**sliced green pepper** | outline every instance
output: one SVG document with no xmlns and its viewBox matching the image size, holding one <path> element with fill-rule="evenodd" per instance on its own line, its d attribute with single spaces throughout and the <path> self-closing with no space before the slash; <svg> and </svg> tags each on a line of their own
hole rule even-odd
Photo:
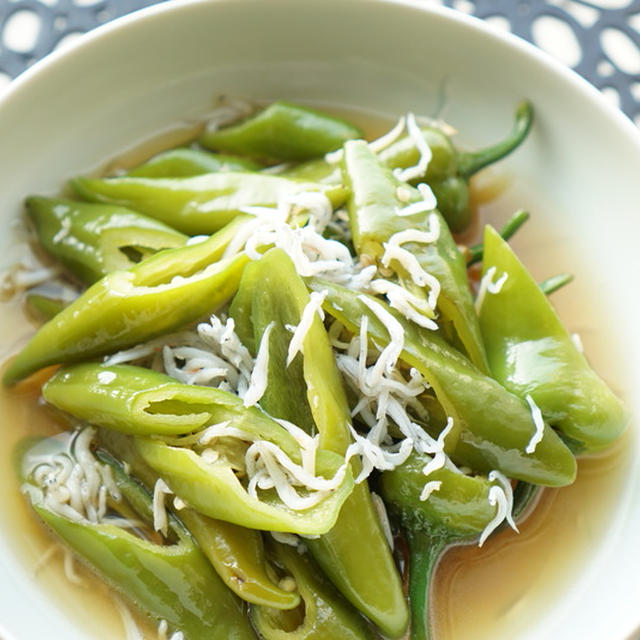
<svg viewBox="0 0 640 640">
<path fill-rule="evenodd" d="M 412 612 L 411 635 L 412 640 L 426 640 L 430 638 L 429 591 L 437 563 L 446 547 L 477 538 L 497 515 L 497 506 L 489 501 L 491 484 L 485 477 L 467 476 L 445 468 L 438 469 L 425 476 L 422 469 L 432 460 L 428 455 L 413 453 L 405 462 L 394 470 L 383 472 L 381 480 L 382 494 L 392 513 L 400 519 L 407 537 L 410 551 L 409 582 L 409 592 Z M 421 497 L 426 481 L 440 483 L 424 501 Z"/>
<path fill-rule="evenodd" d="M 198 142 L 210 149 L 264 158 L 301 161 L 320 156 L 339 148 L 346 140 L 362 137 L 362 132 L 355 126 L 343 120 L 318 111 L 283 101 L 276 101 L 255 115 L 237 125 L 205 132 Z"/>
<path fill-rule="evenodd" d="M 90 201 L 110 203 L 130 207 L 165 223 L 187 234 L 210 234 L 220 229 L 240 214 L 243 208 L 250 206 L 276 206 L 284 197 L 310 191 L 320 191 L 325 193 L 335 207 L 344 202 L 345 190 L 341 185 L 323 185 L 307 182 L 298 182 L 281 177 L 254 173 L 220 172 L 189 177 L 171 178 L 120 177 L 101 179 L 78 178 L 72 181 L 72 187 L 82 197 Z"/>
<path fill-rule="evenodd" d="M 354 245 L 358 255 L 380 259 L 384 252 L 384 246 L 395 233 L 416 229 L 427 230 L 434 216 L 440 227 L 438 239 L 431 243 L 406 242 L 402 247 L 414 255 L 421 267 L 439 281 L 441 289 L 437 304 L 443 317 L 452 322 L 459 338 L 472 361 L 483 371 L 488 371 L 484 348 L 467 278 L 465 261 L 441 216 L 436 210 L 406 216 L 398 215 L 398 211 L 409 204 L 421 201 L 422 197 L 418 191 L 396 179 L 388 168 L 384 168 L 362 140 L 345 143 L 343 164 L 344 180 L 351 190 L 347 202 Z M 405 286 L 414 287 L 407 274 L 399 270 Z"/>
<path fill-rule="evenodd" d="M 298 593 L 281 589 L 272 579 L 267 570 L 267 562 L 261 532 L 205 516 L 185 505 L 179 512 L 180 519 L 186 526 L 226 586 L 242 599 L 248 602 L 280 609 L 296 608 L 301 600 Z M 141 481 L 148 488 L 153 488 L 158 478 L 157 473 L 145 463 L 137 452 L 132 437 L 106 429 L 99 429 L 98 434 L 100 446 L 104 447 L 121 461 L 129 466 L 130 473 Z"/>
<path fill-rule="evenodd" d="M 251 606 L 250 611 L 251 619 L 256 629 L 265 640 L 366 640 L 374 637 L 365 622 L 334 589 L 306 554 L 301 554 L 293 548 L 279 544 L 273 546 L 276 559 L 295 581 L 303 602 L 297 609 L 286 611 L 257 606 Z"/>
<path fill-rule="evenodd" d="M 272 249 L 260 260 L 248 266 L 243 276 L 238 295 L 231 306 L 238 327 L 250 321 L 254 334 L 252 344 L 258 343 L 266 327 L 274 320 L 275 324 L 271 332 L 268 385 L 260 405 L 272 415 L 293 422 L 310 433 L 319 433 L 320 446 L 344 455 L 351 441 L 348 427 L 350 415 L 342 383 L 322 321 L 315 315 L 302 342 L 302 352 L 287 367 L 287 353 L 292 334 L 285 327 L 298 325 L 310 298 L 306 287 L 289 258 L 280 249 Z M 360 483 L 348 498 L 333 529 L 319 538 L 305 541 L 314 558 L 345 597 L 389 636 L 397 637 L 406 630 L 408 614 L 399 576 L 370 496 L 366 483 Z"/>
<path fill-rule="evenodd" d="M 123 365 L 105 367 L 95 364 L 85 364 L 63 369 L 57 373 L 43 391 L 48 401 L 82 419 L 90 417 L 94 424 L 136 435 L 169 434 L 185 434 L 212 424 L 225 423 L 256 439 L 274 444 L 296 464 L 300 464 L 301 454 L 296 440 L 281 426 L 256 408 L 246 408 L 238 396 L 218 389 L 181 384 L 162 374 L 138 367 Z M 349 470 L 338 487 L 311 507 L 295 511 L 286 506 L 273 489 L 261 492 L 260 499 L 250 496 L 238 478 L 234 460 L 242 454 L 247 445 L 239 438 L 229 452 L 224 450 L 215 462 L 206 462 L 188 446 L 194 444 L 188 439 L 184 446 L 179 438 L 165 442 L 151 438 L 138 438 L 135 444 L 140 455 L 167 483 L 175 494 L 204 515 L 256 529 L 313 534 L 325 533 L 333 526 L 343 503 L 352 490 L 353 480 Z M 319 448 L 316 458 L 317 473 L 331 479 L 343 466 L 343 457 Z"/>
<path fill-rule="evenodd" d="M 576 459 L 554 431 L 545 424 L 543 437 L 532 454 L 526 453 L 525 449 L 536 432 L 536 427 L 529 409 L 523 401 L 507 391 L 498 383 L 481 372 L 440 336 L 407 321 L 378 299 L 379 304 L 399 322 L 404 332 L 404 348 L 399 358 L 410 367 L 415 367 L 427 380 L 447 415 L 453 419 L 454 425 L 446 441 L 445 450 L 455 462 L 469 467 L 478 472 L 500 471 L 509 477 L 547 486 L 563 486 L 574 482 L 576 471 Z M 313 290 L 328 292 L 322 307 L 352 332 L 358 333 L 363 316 L 368 318 L 369 339 L 381 346 L 389 341 L 388 331 L 373 312 L 359 298 L 363 295 L 329 282 L 311 278 L 306 280 Z"/>
<path fill-rule="evenodd" d="M 215 462 L 207 463 L 199 455 L 187 448 L 171 446 L 155 439 L 140 438 L 136 440 L 136 448 L 142 457 L 167 483 L 173 492 L 195 509 L 204 515 L 256 529 L 296 533 L 307 535 L 319 535 L 327 532 L 333 527 L 344 502 L 353 489 L 353 479 L 348 469 L 340 486 L 313 506 L 302 510 L 293 510 L 284 504 L 274 489 L 261 491 L 259 500 L 250 496 L 235 474 L 231 464 L 222 456 Z M 316 458 L 316 474 L 329 479 L 339 472 L 344 459 L 331 452 L 319 449 Z"/>
<path fill-rule="evenodd" d="M 42 327 L 11 363 L 5 373 L 4 384 L 12 384 L 46 366 L 88 359 L 134 345 L 177 328 L 206 314 L 214 311 L 235 293 L 243 269 L 248 259 L 243 254 L 220 261 L 225 248 L 245 221 L 244 217 L 237 220 L 204 242 L 198 244 L 165 251 L 150 257 L 127 271 L 112 272 L 94 284 L 69 306 Z"/>
<path fill-rule="evenodd" d="M 485 228 L 484 272 L 491 268 L 508 275 L 499 293 L 485 296 L 480 309 L 480 320 L 493 376 L 511 392 L 522 398 L 529 396 L 540 409 L 545 419 L 573 441 L 579 443 L 583 451 L 592 452 L 605 448 L 621 434 L 628 422 L 625 409 L 606 384 L 589 366 L 583 354 L 579 352 L 545 295 L 510 248 L 490 226 Z"/>
<path fill-rule="evenodd" d="M 198 149 L 186 148 L 178 148 L 160 153 L 143 164 L 136 167 L 128 172 L 127 175 L 133 177 L 164 178 L 187 177 L 209 173 L 220 172 L 256 171 L 260 169 L 260 165 L 248 159 L 225 155 L 216 154 Z"/>
<path fill-rule="evenodd" d="M 129 268 L 149 255 L 162 249 L 178 247 L 186 244 L 187 236 L 156 220 L 122 207 L 102 204 L 90 204 L 68 200 L 39 197 L 31 197 L 26 200 L 27 211 L 34 226 L 40 243 L 47 252 L 61 262 L 76 276 L 85 282 L 91 284 L 110 272 Z"/>
<path fill-rule="evenodd" d="M 171 627 L 182 632 L 187 640 L 199 640 L 203 638 L 247 640 L 255 636 L 245 617 L 240 600 L 229 592 L 188 534 L 173 518 L 170 523 L 170 530 L 175 542 L 163 546 L 137 536 L 129 531 L 109 522 L 94 523 L 84 519 L 72 520 L 54 511 L 48 506 L 41 488 L 34 484 L 32 473 L 35 468 L 54 453 L 61 453 L 67 446 L 58 438 L 37 441 L 22 454 L 22 474 L 25 490 L 38 516 L 105 581 L 158 621 L 166 620 Z M 114 461 L 110 459 L 109 464 L 119 491 L 139 517 L 148 522 L 152 510 L 151 497 L 124 472 Z"/>
<path fill-rule="evenodd" d="M 141 367 L 122 364 L 107 366 L 92 362 L 62 367 L 43 385 L 42 394 L 48 402 L 82 420 L 131 435 L 178 435 L 192 433 L 212 424 L 228 421 L 233 427 L 246 432 L 259 432 L 261 436 L 277 444 L 290 456 L 295 456 L 298 449 L 294 439 L 262 411 L 255 407 L 245 407 L 241 399 L 234 394 L 212 387 L 184 384 L 165 374 Z"/>
<path fill-rule="evenodd" d="M 244 600 L 252 604 L 283 610 L 295 609 L 300 603 L 300 594 L 282 588 L 272 580 L 267 572 L 264 546 L 261 532 L 228 522 L 204 516 L 193 509 L 187 508 L 180 511 L 180 517 L 196 540 L 226 585 Z"/>
</svg>

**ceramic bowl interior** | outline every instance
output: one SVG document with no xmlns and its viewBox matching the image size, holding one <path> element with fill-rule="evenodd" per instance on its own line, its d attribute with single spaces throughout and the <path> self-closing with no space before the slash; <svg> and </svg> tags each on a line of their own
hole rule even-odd
<svg viewBox="0 0 640 640">
<path fill-rule="evenodd" d="M 533 219 L 514 244 L 539 279 L 567 270 L 576 273 L 576 283 L 553 298 L 569 328 L 581 335 L 591 361 L 638 416 L 640 348 L 638 278 L 640 271 L 638 202 L 640 198 L 640 138 L 631 123 L 608 106 L 596 91 L 534 48 L 461 15 L 406 0 L 217 0 L 167 2 L 107 26 L 40 64 L 18 80 L 0 103 L 0 196 L 4 230 L 0 238 L 3 267 L 20 257 L 14 222 L 28 193 L 56 193 L 69 177 L 96 170 L 115 157 L 181 125 L 198 122 L 221 94 L 263 101 L 280 98 L 360 112 L 360 117 L 394 119 L 406 111 L 445 118 L 459 130 L 458 143 L 472 147 L 489 143 L 508 131 L 515 103 L 526 97 L 536 106 L 536 124 L 524 148 L 477 180 L 477 192 L 494 196 L 479 207 L 482 216 L 499 224 L 519 207 L 530 209 Z M 639 440 L 631 432 L 609 463 L 609 479 L 593 481 L 577 513 L 548 545 L 522 546 L 521 555 L 530 555 L 526 584 L 503 597 L 502 610 L 472 637 L 486 638 L 623 640 L 640 622 L 637 603 L 629 594 L 638 593 L 640 518 Z M 77 606 L 61 603 L 71 597 L 61 582 L 36 579 L 33 565 L 43 548 L 24 535 L 25 515 L 16 515 L 15 483 L 7 473 L 5 498 L 11 506 L 0 514 L 0 620 L 12 638 L 23 640 L 45 633 L 52 638 L 122 638 L 118 621 L 92 611 L 80 593 Z M 1 315 L 1 343 L 5 357 L 33 330 L 24 322 L 15 324 L 16 309 L 8 305 Z M 479 584 L 465 604 L 480 615 L 492 589 L 502 593 L 511 578 L 505 571 L 488 585 Z M 441 605 L 453 607 L 460 593 L 440 598 Z M 9 444 L 2 445 L 2 466 L 8 468 Z M 471 637 L 453 623 L 456 637 Z"/>
</svg>

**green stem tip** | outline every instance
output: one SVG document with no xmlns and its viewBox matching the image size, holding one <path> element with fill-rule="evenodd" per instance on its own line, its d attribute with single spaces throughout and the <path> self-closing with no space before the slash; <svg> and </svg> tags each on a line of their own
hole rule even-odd
<svg viewBox="0 0 640 640">
<path fill-rule="evenodd" d="M 458 169 L 461 176 L 467 179 L 483 168 L 505 157 L 519 146 L 524 140 L 528 134 L 533 121 L 533 108 L 530 102 L 522 101 L 515 110 L 513 129 L 505 139 L 489 147 L 473 152 L 458 152 Z"/>
</svg>

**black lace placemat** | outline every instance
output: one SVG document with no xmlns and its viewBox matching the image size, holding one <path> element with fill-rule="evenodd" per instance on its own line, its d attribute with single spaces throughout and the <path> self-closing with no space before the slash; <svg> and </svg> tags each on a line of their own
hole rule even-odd
<svg viewBox="0 0 640 640">
<path fill-rule="evenodd" d="M 430 4 L 442 4 L 479 17 L 500 28 L 507 29 L 555 55 L 601 90 L 631 118 L 640 124 L 640 0 L 602 0 L 598 1 L 576 0 L 423 0 Z M 0 79 L 6 82 L 74 35 L 85 32 L 110 20 L 159 1 L 149 0 L 0 0 Z M 15 32 L 22 29 L 30 31 L 31 42 L 17 42 Z"/>
</svg>

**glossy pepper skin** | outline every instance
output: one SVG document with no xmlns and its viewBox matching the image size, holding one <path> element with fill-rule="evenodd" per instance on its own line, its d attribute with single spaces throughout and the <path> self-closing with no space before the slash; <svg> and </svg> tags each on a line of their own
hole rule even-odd
<svg viewBox="0 0 640 640">
<path fill-rule="evenodd" d="M 273 544 L 272 548 L 275 559 L 290 576 L 294 579 L 304 604 L 291 611 L 282 611 L 256 606 L 250 607 L 250 614 L 253 624 L 264 640 L 373 640 L 373 635 L 363 618 L 344 600 L 340 596 L 307 554 L 300 554 L 296 549 L 280 544 Z"/>
<path fill-rule="evenodd" d="M 314 506 L 302 511 L 294 511 L 283 504 L 274 490 L 261 492 L 260 499 L 252 498 L 240 481 L 237 460 L 242 458 L 247 445 L 238 439 L 223 449 L 215 462 L 205 462 L 194 449 L 198 444 L 198 437 L 161 440 L 156 434 L 186 434 L 213 424 L 226 423 L 258 439 L 276 444 L 294 463 L 300 464 L 301 457 L 298 443 L 283 427 L 256 408 L 246 408 L 236 394 L 212 388 L 178 383 L 168 376 L 144 368 L 125 365 L 103 367 L 97 364 L 84 364 L 60 370 L 42 391 L 49 402 L 81 419 L 90 417 L 94 424 L 138 436 L 134 445 L 142 459 L 164 479 L 174 493 L 203 515 L 255 529 L 293 532 L 314 535 L 324 533 L 333 526 L 343 503 L 352 490 L 353 479 L 348 469 L 337 489 Z M 344 463 L 342 457 L 320 448 L 316 457 L 317 473 L 332 478 Z M 139 389 L 146 386 L 150 394 L 137 403 Z M 152 415 L 153 421 L 147 420 L 147 413 Z M 166 421 L 167 427 L 158 426 Z"/>
<path fill-rule="evenodd" d="M 513 129 L 505 139 L 484 149 L 468 152 L 457 150 L 448 136 L 442 129 L 435 127 L 422 127 L 421 132 L 431 150 L 432 157 L 424 175 L 412 180 L 412 183 L 425 182 L 431 187 L 438 202 L 438 207 L 452 232 L 457 233 L 463 231 L 470 223 L 469 195 L 468 180 L 481 169 L 505 157 L 517 148 L 524 140 L 528 134 L 533 121 L 533 107 L 528 101 L 522 101 L 515 111 Z M 416 165 L 419 160 L 420 154 L 411 137 L 407 135 L 380 152 L 379 159 L 386 167 L 403 169 Z"/>
<path fill-rule="evenodd" d="M 280 609 L 295 608 L 300 602 L 299 593 L 282 590 L 267 573 L 267 560 L 261 532 L 205 516 L 186 506 L 179 510 L 179 517 L 226 586 L 244 601 Z M 136 450 L 133 438 L 117 432 L 102 428 L 98 432 L 99 445 L 106 449 L 116 458 L 129 466 L 130 474 L 142 482 L 147 489 L 152 489 L 158 478 L 157 473 L 144 462 Z"/>
<path fill-rule="evenodd" d="M 347 140 L 362 137 L 362 131 L 346 121 L 312 109 L 283 101 L 276 101 L 255 115 L 238 124 L 223 128 L 205 132 L 199 141 L 203 146 L 215 150 L 256 157 L 287 161 L 302 161 L 321 156 L 340 147 Z"/>
<path fill-rule="evenodd" d="M 129 268 L 145 257 L 163 249 L 179 247 L 187 243 L 187 236 L 156 220 L 119 206 L 86 203 L 69 200 L 40 197 L 31 197 L 26 200 L 27 213 L 35 228 L 40 244 L 50 255 L 58 260 L 82 281 L 91 284 L 110 272 Z"/>
<path fill-rule="evenodd" d="M 467 466 L 477 472 L 501 471 L 508 477 L 546 486 L 563 486 L 573 482 L 576 474 L 576 462 L 571 452 L 553 430 L 545 425 L 543 438 L 532 454 L 526 454 L 525 449 L 536 430 L 530 410 L 524 401 L 505 390 L 500 384 L 482 373 L 466 358 L 434 332 L 426 331 L 407 321 L 381 301 L 377 300 L 402 325 L 405 340 L 400 359 L 409 367 L 415 367 L 431 386 L 446 415 L 453 419 L 454 426 L 445 443 L 445 450 L 455 463 Z M 328 291 L 323 306 L 324 310 L 353 332 L 358 333 L 363 315 L 367 317 L 369 338 L 385 345 L 389 338 L 388 330 L 359 298 L 359 294 L 327 281 L 311 278 L 306 281 L 314 291 Z"/>
<path fill-rule="evenodd" d="M 43 501 L 41 490 L 31 483 L 30 474 L 33 459 L 37 459 L 43 448 L 50 452 L 61 445 L 48 439 L 31 445 L 22 455 L 23 477 L 28 496 L 36 513 L 53 532 L 58 536 L 102 578 L 136 605 L 159 621 L 166 620 L 172 628 L 182 631 L 186 640 L 199 640 L 203 638 L 245 640 L 256 638 L 245 617 L 241 601 L 229 592 L 213 570 L 205 557 L 187 533 L 176 520 L 171 519 L 171 534 L 175 541 L 166 545 L 160 545 L 134 535 L 125 529 L 107 523 L 95 524 L 87 520 L 73 521 L 48 509 Z M 143 521 L 150 522 L 152 510 L 152 497 L 139 485 L 125 474 L 116 462 L 106 457 L 119 490 L 134 511 Z"/>
<path fill-rule="evenodd" d="M 187 177 L 209 173 L 220 172 L 256 171 L 260 169 L 261 165 L 245 158 L 212 153 L 204 150 L 189 148 L 177 148 L 158 154 L 143 164 L 128 171 L 127 175 L 133 177 L 164 178 Z"/>
<path fill-rule="evenodd" d="M 547 421 L 566 436 L 583 452 L 599 451 L 611 444 L 624 430 L 628 417 L 624 408 L 606 384 L 591 368 L 570 337 L 547 298 L 505 241 L 490 227 L 485 227 L 483 272 L 495 266 L 497 275 L 507 273 L 508 277 L 499 293 L 486 296 L 480 310 L 480 321 L 487 348 L 492 375 L 509 390 L 520 397 L 531 396 Z"/>
<path fill-rule="evenodd" d="M 159 220 L 182 232 L 190 235 L 214 233 L 242 213 L 242 208 L 250 206 L 275 206 L 286 196 L 309 191 L 320 191 L 325 193 L 335 207 L 344 202 L 345 190 L 341 185 L 324 185 L 308 182 L 300 182 L 277 176 L 256 173 L 220 172 L 187 177 L 171 178 L 119 177 L 100 179 L 78 178 L 72 181 L 71 185 L 77 194 L 86 200 L 126 206 Z"/>
<path fill-rule="evenodd" d="M 343 455 L 351 442 L 348 426 L 351 420 L 342 382 L 323 323 L 316 314 L 303 341 L 303 354 L 298 354 L 288 367 L 286 362 L 291 333 L 285 327 L 297 325 L 310 298 L 306 287 L 289 258 L 280 249 L 272 249 L 259 261 L 248 265 L 231 309 L 240 337 L 249 333 L 246 328 L 249 324 L 253 332 L 251 344 L 255 347 L 267 325 L 275 321 L 270 337 L 269 382 L 260 405 L 272 415 L 293 422 L 311 434 L 318 433 L 322 447 Z M 322 537 L 305 541 L 315 560 L 347 600 L 377 625 L 387 636 L 398 637 L 406 630 L 408 614 L 400 579 L 365 482 L 356 486 L 344 505 L 335 526 Z"/>
<path fill-rule="evenodd" d="M 533 109 L 529 102 L 523 102 L 516 109 L 513 128 L 510 134 L 502 141 L 485 149 L 473 152 L 464 152 L 457 150 L 444 129 L 435 126 L 421 127 L 421 133 L 430 148 L 432 156 L 424 175 L 412 180 L 412 184 L 424 182 L 430 186 L 438 202 L 438 208 L 453 233 L 462 232 L 469 224 L 471 217 L 468 180 L 479 170 L 501 159 L 517 148 L 525 140 L 533 121 Z M 381 151 L 376 155 L 381 164 L 389 169 L 404 169 L 414 166 L 419 162 L 420 154 L 411 136 L 404 136 Z M 293 179 L 308 180 L 325 184 L 337 184 L 340 180 L 339 168 L 323 158 L 309 161 L 284 171 L 282 175 Z"/>
<path fill-rule="evenodd" d="M 348 470 L 341 484 L 332 493 L 310 508 L 295 511 L 284 505 L 273 489 L 261 492 L 259 500 L 250 496 L 237 477 L 231 462 L 223 458 L 212 464 L 207 463 L 198 455 L 188 448 L 168 445 L 154 439 L 140 438 L 135 441 L 137 450 L 148 465 L 152 467 L 166 482 L 174 493 L 203 515 L 255 529 L 296 533 L 307 535 L 321 535 L 330 530 L 335 523 L 344 502 L 353 489 L 353 479 Z M 337 455 L 325 450 L 318 450 L 316 458 L 316 474 L 331 479 L 339 471 L 343 460 Z"/>
<path fill-rule="evenodd" d="M 243 219 L 239 219 L 203 243 L 164 251 L 145 260 L 129 270 L 110 273 L 88 289 L 70 305 L 43 326 L 10 364 L 4 376 L 4 383 L 10 385 L 46 366 L 54 364 L 75 362 L 115 351 L 166 333 L 215 310 L 234 294 L 247 259 L 243 254 L 220 261 L 225 248 L 243 223 Z"/>
<path fill-rule="evenodd" d="M 421 201 L 422 197 L 418 191 L 395 178 L 391 171 L 383 167 L 364 141 L 353 141 L 345 144 L 342 169 L 344 182 L 350 190 L 347 202 L 354 246 L 359 256 L 369 256 L 379 260 L 385 251 L 383 246 L 395 233 L 413 229 L 428 231 L 434 216 L 440 228 L 438 239 L 430 244 L 410 242 L 401 245 L 414 255 L 424 270 L 438 279 L 441 287 L 437 305 L 442 317 L 452 322 L 459 338 L 472 361 L 483 371 L 488 371 L 486 359 L 478 322 L 469 288 L 465 261 L 440 214 L 435 210 L 407 216 L 398 215 L 397 211 L 411 203 Z M 400 271 L 402 284 L 413 290 L 415 286 L 408 276 Z M 399 199 L 399 189 L 405 201 Z M 396 269 L 393 260 L 389 267 Z"/>
<path fill-rule="evenodd" d="M 429 592 L 436 565 L 446 547 L 477 538 L 496 515 L 497 507 L 489 502 L 490 483 L 486 477 L 464 475 L 445 468 L 438 469 L 425 476 L 422 469 L 432 459 L 424 454 L 413 453 L 406 461 L 394 470 L 384 472 L 381 477 L 382 494 L 391 512 L 401 523 L 409 545 L 410 556 L 409 577 L 409 590 L 412 617 L 411 624 L 411 640 L 426 640 L 430 637 Z M 426 500 L 421 500 L 420 496 L 427 481 L 441 482 L 439 488 L 431 493 Z"/>
<path fill-rule="evenodd" d="M 169 436 L 193 433 L 212 424 L 228 421 L 235 428 L 249 432 L 255 432 L 276 443 L 290 456 L 297 457 L 298 447 L 294 439 L 257 407 L 245 407 L 241 399 L 234 394 L 217 388 L 183 383 L 165 374 L 144 367 L 122 364 L 108 366 L 97 362 L 87 362 L 62 367 L 42 386 L 43 397 L 50 403 L 82 420 L 91 421 L 96 425 L 136 436 Z"/>
</svg>

